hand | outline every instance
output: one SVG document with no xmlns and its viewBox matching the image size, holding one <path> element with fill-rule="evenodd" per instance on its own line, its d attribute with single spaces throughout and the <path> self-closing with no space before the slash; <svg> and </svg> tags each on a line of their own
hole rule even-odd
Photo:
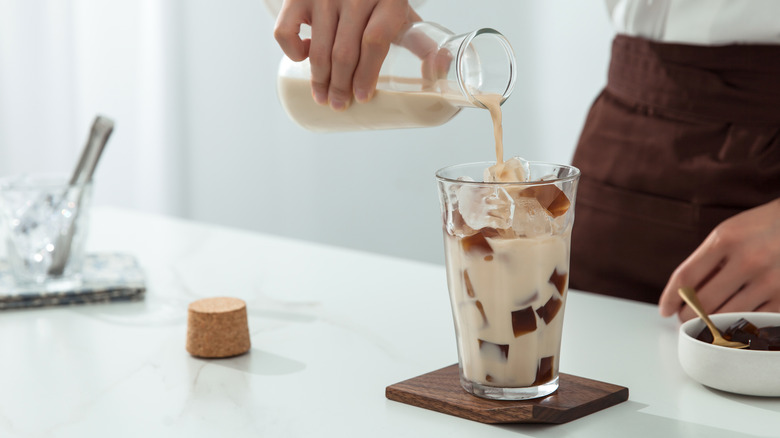
<svg viewBox="0 0 780 438">
<path fill-rule="evenodd" d="M 344 110 L 350 105 L 353 95 L 358 102 L 367 102 L 374 94 L 380 69 L 391 43 L 410 23 L 421 20 L 405 0 L 286 0 L 279 15 L 274 32 L 275 38 L 286 55 L 294 61 L 301 61 L 309 57 L 311 65 L 312 93 L 315 102 L 324 105 L 329 104 L 334 110 Z M 301 24 L 311 24 L 313 38 L 301 40 L 299 34 Z"/>
<path fill-rule="evenodd" d="M 695 317 L 694 312 L 684 304 L 676 291 L 683 286 L 694 287 L 705 311 L 709 313 L 720 313 L 740 311 L 763 311 L 780 312 L 780 198 L 776 200 L 733 216 L 716 227 L 704 241 L 673 273 L 660 298 L 659 309 L 663 316 L 677 315 L 682 322 Z"/>
</svg>

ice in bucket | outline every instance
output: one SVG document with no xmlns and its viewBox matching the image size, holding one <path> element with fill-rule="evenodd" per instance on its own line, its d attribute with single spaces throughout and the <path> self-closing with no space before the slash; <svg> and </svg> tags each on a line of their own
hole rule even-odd
<svg viewBox="0 0 780 438">
<path fill-rule="evenodd" d="M 0 181 L 0 216 L 7 260 L 13 272 L 13 282 L 18 285 L 38 284 L 47 289 L 68 288 L 79 281 L 84 255 L 84 245 L 88 224 L 88 211 L 91 201 L 91 183 L 80 187 L 70 185 L 65 177 L 42 175 L 32 175 L 7 178 Z M 56 275 L 49 274 L 56 251 L 69 251 L 63 273 Z M 62 236 L 66 236 L 73 230 L 72 240 L 64 244 Z"/>
<path fill-rule="evenodd" d="M 439 170 L 437 174 L 443 217 L 445 250 L 449 290 L 457 340 L 461 385 L 469 392 L 482 397 L 496 399 L 526 399 L 547 395 L 557 390 L 562 325 L 568 284 L 570 238 L 574 214 L 574 204 L 579 171 L 571 166 L 526 161 L 516 158 L 499 164 L 476 163 L 453 166 Z"/>
</svg>

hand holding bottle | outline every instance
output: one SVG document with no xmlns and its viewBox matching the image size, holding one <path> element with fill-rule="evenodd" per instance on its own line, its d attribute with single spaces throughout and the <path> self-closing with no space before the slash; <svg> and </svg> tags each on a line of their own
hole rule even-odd
<svg viewBox="0 0 780 438">
<path fill-rule="evenodd" d="M 409 5 L 408 0 L 286 0 L 278 17 L 274 33 L 275 38 L 286 55 L 295 62 L 310 58 L 312 95 L 317 104 L 330 105 L 335 110 L 346 110 L 354 96 L 357 101 L 366 102 L 373 96 L 382 64 L 394 39 L 413 22 L 420 21 L 419 17 Z M 301 39 L 299 32 L 302 24 L 312 25 L 312 39 Z"/>
</svg>

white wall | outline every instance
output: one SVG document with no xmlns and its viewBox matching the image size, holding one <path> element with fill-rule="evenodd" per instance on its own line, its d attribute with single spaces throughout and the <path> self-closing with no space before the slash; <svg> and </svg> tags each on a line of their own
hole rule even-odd
<svg viewBox="0 0 780 438">
<path fill-rule="evenodd" d="M 440 263 L 442 259 L 440 215 L 433 174 L 440 167 L 459 162 L 492 159 L 492 134 L 487 112 L 467 109 L 446 125 L 436 128 L 322 135 L 308 132 L 291 123 L 278 103 L 275 88 L 276 70 L 281 53 L 272 37 L 273 21 L 262 0 L 0 0 L 0 175 L 40 169 L 68 172 L 75 162 L 93 115 L 100 112 L 115 118 L 118 125 L 96 175 L 96 204 L 121 206 Z M 602 1 L 427 0 L 419 10 L 422 16 L 459 33 L 490 26 L 504 33 L 514 46 L 519 66 L 518 87 L 504 106 L 506 156 L 521 155 L 529 159 L 569 162 L 587 108 L 604 82 L 612 33 Z"/>
</svg>

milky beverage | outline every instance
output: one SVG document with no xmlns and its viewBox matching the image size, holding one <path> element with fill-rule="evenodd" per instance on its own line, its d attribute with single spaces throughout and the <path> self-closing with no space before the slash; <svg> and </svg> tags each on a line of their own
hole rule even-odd
<svg viewBox="0 0 780 438">
<path fill-rule="evenodd" d="M 438 126 L 448 121 L 460 111 L 461 107 L 454 103 L 460 102 L 467 103 L 461 94 L 446 94 L 423 90 L 421 79 L 415 84 L 413 79 L 381 77 L 379 83 L 392 81 L 401 82 L 408 88 L 418 87 L 420 91 L 392 91 L 378 88 L 372 99 L 366 103 L 353 102 L 345 111 L 337 112 L 324 105 L 320 105 L 313 101 L 310 80 L 280 76 L 278 80 L 278 92 L 283 106 L 293 120 L 305 128 L 314 131 L 337 131 L 423 127 Z"/>
<path fill-rule="evenodd" d="M 568 279 L 570 233 L 573 216 L 566 213 L 570 206 L 568 197 L 554 184 L 543 185 L 499 184 L 492 186 L 465 183 L 449 185 L 444 239 L 448 278 L 461 367 L 461 380 L 465 386 L 477 385 L 502 388 L 533 387 L 557 381 L 561 333 Z M 478 97 L 492 113 L 496 142 L 496 164 L 485 170 L 483 182 L 527 181 L 529 170 L 526 162 L 519 158 L 503 161 L 500 95 L 483 95 Z"/>
</svg>

